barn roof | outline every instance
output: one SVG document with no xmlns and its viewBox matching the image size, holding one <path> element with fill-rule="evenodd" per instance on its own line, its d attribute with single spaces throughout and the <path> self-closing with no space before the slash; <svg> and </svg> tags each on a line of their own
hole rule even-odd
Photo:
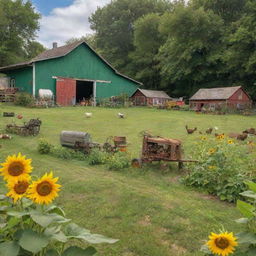
<svg viewBox="0 0 256 256">
<path fill-rule="evenodd" d="M 73 43 L 59 47 L 54 48 L 43 52 L 31 60 L 26 62 L 19 63 L 3 67 L 0 67 L 0 71 L 6 71 L 14 69 L 17 69 L 29 66 L 32 66 L 33 63 L 40 61 L 62 57 L 66 56 L 68 54 L 76 48 L 82 44 L 84 44 L 92 50 L 101 60 L 113 70 L 116 74 L 134 82 L 138 84 L 143 84 L 127 76 L 122 74 L 119 72 L 108 62 L 100 55 L 89 45 L 84 41 L 78 41 Z"/>
<path fill-rule="evenodd" d="M 192 100 L 225 100 L 230 98 L 235 92 L 241 88 L 243 88 L 240 86 L 236 86 L 234 87 L 224 87 L 216 88 L 204 89 L 200 89 L 189 99 Z"/>
<path fill-rule="evenodd" d="M 149 98 L 160 98 L 171 99 L 171 97 L 167 95 L 164 91 L 153 90 L 137 89 L 138 90 L 144 95 Z M 133 96 L 136 92 L 132 95 Z"/>
</svg>

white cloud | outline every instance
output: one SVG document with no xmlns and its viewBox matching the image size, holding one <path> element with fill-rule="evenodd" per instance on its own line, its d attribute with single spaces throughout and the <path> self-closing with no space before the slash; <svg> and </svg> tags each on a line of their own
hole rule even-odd
<svg viewBox="0 0 256 256">
<path fill-rule="evenodd" d="M 111 1 L 109 0 L 74 0 L 73 4 L 69 6 L 65 7 L 58 8 L 54 8 L 48 16 L 42 16 L 40 23 L 40 30 L 38 34 L 38 41 L 48 48 L 52 48 L 52 42 L 57 42 L 60 46 L 64 44 L 65 41 L 73 37 L 80 37 L 92 32 L 90 29 L 90 25 L 88 19 L 92 13 L 96 10 L 98 6 L 101 7 Z"/>
</svg>

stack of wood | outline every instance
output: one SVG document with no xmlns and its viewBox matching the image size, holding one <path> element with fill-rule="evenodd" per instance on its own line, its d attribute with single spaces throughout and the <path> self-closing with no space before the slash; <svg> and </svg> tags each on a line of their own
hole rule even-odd
<svg viewBox="0 0 256 256">
<path fill-rule="evenodd" d="M 15 95 L 17 91 L 17 88 L 8 88 L 4 89 L 0 89 L 0 102 L 14 102 L 15 98 Z"/>
</svg>

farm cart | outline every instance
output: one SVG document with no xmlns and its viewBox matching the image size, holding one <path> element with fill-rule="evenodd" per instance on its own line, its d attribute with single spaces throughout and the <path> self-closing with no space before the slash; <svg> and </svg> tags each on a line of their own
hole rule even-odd
<svg viewBox="0 0 256 256">
<path fill-rule="evenodd" d="M 193 160 L 186 160 L 182 159 L 182 152 L 181 141 L 176 139 L 163 138 L 163 137 L 156 136 L 152 136 L 148 134 L 144 134 L 143 139 L 142 152 L 141 159 L 133 159 L 132 162 L 132 166 L 136 167 L 140 167 L 142 163 L 150 163 L 154 161 L 159 161 L 178 162 L 178 167 L 180 170 L 183 166 L 183 162 L 196 162 Z"/>
<path fill-rule="evenodd" d="M 29 121 L 24 123 L 24 125 L 8 124 L 6 126 L 6 130 L 7 132 L 16 134 L 24 136 L 34 136 L 38 135 L 40 131 L 40 127 L 42 123 L 43 122 L 39 119 L 30 119 Z"/>
</svg>

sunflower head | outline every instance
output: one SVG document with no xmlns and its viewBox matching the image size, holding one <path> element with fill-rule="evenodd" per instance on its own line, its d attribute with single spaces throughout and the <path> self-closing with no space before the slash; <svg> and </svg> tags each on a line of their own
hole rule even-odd
<svg viewBox="0 0 256 256">
<path fill-rule="evenodd" d="M 236 241 L 236 237 L 233 236 L 233 233 L 224 232 L 224 233 L 217 234 L 213 233 L 209 236 L 209 240 L 207 243 L 208 246 L 210 250 L 213 254 L 216 254 L 222 256 L 226 256 L 233 253 L 238 243 Z"/>
<path fill-rule="evenodd" d="M 211 148 L 208 150 L 208 154 L 211 155 L 215 153 L 216 151 L 216 149 L 215 148 Z"/>
<path fill-rule="evenodd" d="M 43 177 L 38 180 L 33 182 L 30 186 L 28 190 L 28 197 L 38 204 L 48 204 L 52 202 L 58 195 L 61 185 L 57 184 L 58 178 L 53 178 L 53 176 L 52 172 L 48 174 L 46 173 Z"/>
<path fill-rule="evenodd" d="M 202 141 L 206 141 L 207 139 L 207 137 L 203 136 L 201 138 Z"/>
<path fill-rule="evenodd" d="M 234 144 L 234 142 L 231 138 L 229 141 L 228 139 L 228 144 Z"/>
<path fill-rule="evenodd" d="M 33 160 L 29 159 L 25 159 L 27 158 L 19 153 L 18 155 L 14 155 L 10 156 L 7 157 L 5 162 L 1 164 L 2 166 L 2 168 L 0 168 L 0 173 L 4 178 L 6 180 L 16 180 L 22 178 L 28 178 L 29 176 L 29 174 L 32 170 L 31 161 Z"/>
<path fill-rule="evenodd" d="M 7 182 L 7 186 L 9 190 L 9 192 L 5 195 L 12 198 L 13 198 L 15 204 L 20 198 L 25 197 L 29 186 L 30 178 L 31 177 L 27 178 L 23 177 L 21 178 L 16 179 L 12 180 L 9 180 L 8 184 Z"/>
</svg>

